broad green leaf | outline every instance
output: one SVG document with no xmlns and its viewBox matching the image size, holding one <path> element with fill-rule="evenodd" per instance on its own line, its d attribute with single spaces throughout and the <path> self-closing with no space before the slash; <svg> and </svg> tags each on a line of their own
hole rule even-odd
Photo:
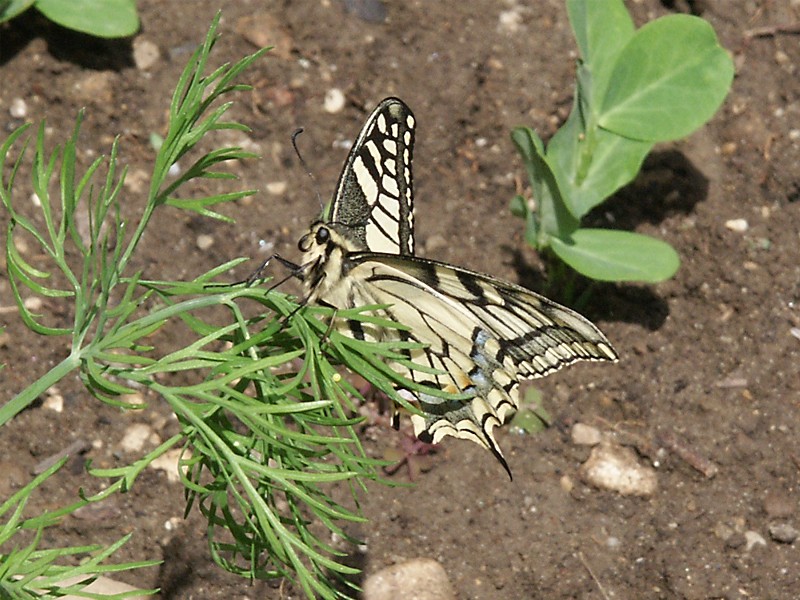
<svg viewBox="0 0 800 600">
<path fill-rule="evenodd" d="M 550 239 L 552 251 L 566 263 L 583 275 L 600 281 L 635 281 L 653 283 L 665 280 L 673 276 L 680 265 L 680 260 L 675 250 L 664 241 L 632 232 L 600 229 L 578 229 L 567 239 L 554 238 Z"/>
<path fill-rule="evenodd" d="M 618 56 L 599 115 L 600 126 L 626 137 L 653 142 L 674 140 L 686 136 L 712 117 L 728 93 L 734 72 L 732 59 L 724 48 L 720 46 L 712 26 L 700 18 L 686 15 L 671 15 L 649 23 L 636 32 L 630 41 Z"/>
<path fill-rule="evenodd" d="M 113 38 L 131 36 L 139 30 L 139 20 L 134 0 L 36 0 L 36 8 L 51 20 L 67 28 L 103 38 Z"/>
<path fill-rule="evenodd" d="M 601 2 L 589 0 L 567 0 L 567 9 L 569 17 L 583 63 L 582 67 L 589 73 L 583 76 L 584 83 L 591 83 L 584 91 L 593 106 L 597 106 L 604 94 L 610 74 L 614 66 L 618 55 L 634 34 L 635 27 L 622 0 L 605 0 Z"/>
<path fill-rule="evenodd" d="M 10 2 L 0 2 L 0 23 L 11 19 L 29 8 L 35 0 L 10 0 Z"/>
<path fill-rule="evenodd" d="M 561 175 L 558 180 L 567 205 L 576 218 L 581 218 L 619 189 L 633 180 L 637 175 L 645 158 L 652 148 L 653 144 L 627 138 L 602 129 L 595 129 L 591 135 L 579 136 L 575 132 L 572 114 L 567 122 L 553 137 L 547 149 L 549 162 L 557 167 L 556 172 Z M 593 148 L 585 148 L 590 143 Z M 580 164 L 581 158 L 585 164 Z"/>
<path fill-rule="evenodd" d="M 539 224 L 537 232 L 538 237 L 536 247 L 541 248 L 547 245 L 547 236 L 555 235 L 563 237 L 568 235 L 577 228 L 578 222 L 566 205 L 558 184 L 557 179 L 545 155 L 544 145 L 542 141 L 532 129 L 525 127 L 517 127 L 512 132 L 512 139 L 522 157 L 528 173 L 537 206 L 537 212 Z"/>
</svg>

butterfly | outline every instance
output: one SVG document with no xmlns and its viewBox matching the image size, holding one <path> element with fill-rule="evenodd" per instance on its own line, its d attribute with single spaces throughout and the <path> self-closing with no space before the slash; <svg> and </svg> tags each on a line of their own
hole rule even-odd
<svg viewBox="0 0 800 600">
<path fill-rule="evenodd" d="M 389 329 L 355 320 L 339 319 L 336 328 L 354 338 L 364 340 L 417 342 L 424 347 L 408 351 L 409 359 L 425 368 L 419 371 L 397 363 L 390 367 L 414 382 L 468 398 L 461 400 L 407 390 L 421 414 L 411 414 L 415 435 L 434 444 L 447 435 L 470 440 L 491 451 L 511 476 L 511 471 L 492 432 L 519 408 L 519 379 L 542 377 L 579 360 L 617 361 L 617 353 L 597 327 L 578 313 L 524 288 L 487 275 L 414 255 L 414 218 L 411 168 L 416 120 L 406 103 L 396 98 L 386 98 L 371 113 L 349 152 L 327 215 L 313 223 L 297 244 L 303 256 L 301 265 L 292 265 L 305 288 L 302 303 L 315 303 L 341 309 L 372 305 L 389 305 L 376 313 L 406 326 L 408 330 Z"/>
</svg>

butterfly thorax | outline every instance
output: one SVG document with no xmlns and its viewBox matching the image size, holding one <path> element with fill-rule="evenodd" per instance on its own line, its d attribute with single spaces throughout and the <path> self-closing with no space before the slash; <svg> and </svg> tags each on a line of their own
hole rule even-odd
<svg viewBox="0 0 800 600">
<path fill-rule="evenodd" d="M 348 257 L 349 253 L 364 250 L 361 244 L 348 237 L 343 227 L 318 221 L 311 225 L 310 230 L 298 241 L 298 247 L 303 253 L 302 267 L 306 301 L 314 303 L 323 300 L 327 304 L 340 309 L 351 308 L 354 304 L 351 291 L 351 284 L 346 276 L 351 267 Z"/>
</svg>

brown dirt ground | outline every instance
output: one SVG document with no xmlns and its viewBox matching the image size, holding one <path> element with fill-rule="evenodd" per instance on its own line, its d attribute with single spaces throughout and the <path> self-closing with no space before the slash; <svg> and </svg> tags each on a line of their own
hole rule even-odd
<svg viewBox="0 0 800 600">
<path fill-rule="evenodd" d="M 591 217 L 596 221 L 659 236 L 675 246 L 684 261 L 675 279 L 656 286 L 608 285 L 597 288 L 586 314 L 601 326 L 623 356 L 619 365 L 581 365 L 537 383 L 558 425 L 536 436 L 498 434 L 516 477 L 511 483 L 490 454 L 465 441 L 448 439 L 412 488 L 373 487 L 364 500 L 367 573 L 407 557 L 432 557 L 442 562 L 461 598 L 794 598 L 800 589 L 800 542 L 781 544 L 770 538 L 769 525 L 784 521 L 800 528 L 800 376 L 800 343 L 789 330 L 800 325 L 800 138 L 800 38 L 791 32 L 747 38 L 746 30 L 800 21 L 797 2 L 709 2 L 694 3 L 735 56 L 738 73 L 730 96 L 713 121 L 686 141 L 657 148 L 639 179 Z M 575 52 L 562 0 L 524 3 L 483 1 L 389 3 L 387 23 L 370 23 L 344 10 L 342 2 L 225 3 L 217 61 L 235 60 L 254 49 L 241 33 L 240 20 L 266 10 L 277 25 L 264 38 L 286 44 L 245 76 L 256 88 L 232 109 L 235 117 L 250 126 L 263 158 L 234 168 L 248 188 L 286 181 L 285 193 L 267 194 L 222 209 L 239 223 L 231 226 L 174 213 L 154 224 L 138 266 L 154 278 L 189 278 L 237 255 L 258 256 L 258 240 L 268 240 L 285 256 L 296 256 L 295 241 L 319 209 L 288 138 L 298 124 L 307 130 L 301 144 L 325 194 L 330 193 L 351 141 L 369 109 L 384 96 L 399 95 L 414 109 L 419 125 L 415 161 L 418 237 L 424 254 L 542 289 L 541 262 L 523 243 L 520 223 L 507 212 L 508 201 L 525 179 L 508 137 L 511 126 L 528 123 L 548 139 L 570 108 Z M 0 109 L 6 134 L 23 121 L 8 116 L 13 97 L 27 101 L 29 121 L 47 117 L 50 143 L 67 139 L 79 107 L 88 108 L 81 139 L 84 162 L 107 150 L 114 135 L 122 134 L 122 157 L 135 173 L 149 168 L 151 131 L 163 133 L 169 97 L 189 51 L 202 39 L 219 3 L 199 0 L 190 3 L 142 0 L 142 37 L 158 45 L 162 58 L 146 72 L 133 66 L 131 41 L 102 42 L 60 30 L 30 15 L 0 27 Z M 182 490 L 159 473 L 147 471 L 130 494 L 113 499 L 110 518 L 69 519 L 48 538 L 53 544 L 107 542 L 136 530 L 120 559 L 164 558 L 166 566 L 126 576 L 133 583 L 163 587 L 168 598 L 299 597 L 274 582 L 251 585 L 216 568 L 207 555 L 201 522 L 195 516 L 169 534 L 163 523 L 182 514 Z M 92 485 L 82 471 L 85 457 L 110 466 L 127 459 L 114 452 L 126 427 L 137 421 L 162 424 L 165 437 L 176 427 L 156 400 L 152 412 L 124 414 L 90 399 L 73 376 L 59 386 L 67 401 L 62 415 L 33 406 L 0 433 L 1 499 L 27 478 L 36 463 L 78 439 L 104 441 L 46 486 L 43 503 L 52 507 L 71 502 L 78 484 Z M 582 484 L 577 469 L 589 452 L 570 443 L 568 424 L 580 420 L 607 430 L 624 430 L 660 448 L 670 436 L 691 453 L 720 467 L 716 477 L 707 478 L 672 450 L 659 455 L 659 490 L 651 499 L 623 497 Z M 0 399 L 5 400 L 66 355 L 65 341 L 36 338 L 23 329 L 14 312 L 0 313 L 10 335 L 0 350 Z M 628 3 L 638 25 L 673 10 L 654 0 Z M 342 88 L 348 101 L 344 111 L 330 116 L 322 108 L 328 89 Z M 515 34 L 499 26 L 501 11 L 516 11 L 521 17 Z M 388 429 L 368 444 L 377 455 L 397 440 Z M 214 247 L 200 252 L 194 242 L 201 232 L 214 236 Z M 746 233 L 733 232 L 724 223 L 739 217 L 750 222 Z M 0 306 L 12 305 L 7 279 L 0 278 Z M 746 548 L 745 531 L 760 533 L 767 544 Z M 28 198 L 26 162 L 19 198 Z M 126 201 L 139 203 L 143 195 L 130 192 Z"/>
</svg>

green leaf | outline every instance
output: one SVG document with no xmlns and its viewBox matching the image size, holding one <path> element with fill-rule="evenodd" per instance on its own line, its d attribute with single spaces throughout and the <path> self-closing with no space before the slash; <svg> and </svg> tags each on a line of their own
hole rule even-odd
<svg viewBox="0 0 800 600">
<path fill-rule="evenodd" d="M 626 137 L 651 142 L 674 140 L 686 136 L 711 118 L 727 95 L 734 73 L 733 62 L 726 50 L 720 46 L 713 28 L 705 20 L 687 15 L 671 15 L 649 23 L 637 31 L 618 57 L 599 114 L 600 126 Z"/>
<path fill-rule="evenodd" d="M 589 99 L 601 99 L 604 95 L 608 80 L 618 55 L 634 34 L 635 28 L 632 20 L 622 0 L 606 0 L 602 2 L 582 0 L 568 0 L 566 7 L 583 63 L 581 67 L 589 73 L 590 86 L 585 92 L 589 93 Z"/>
<path fill-rule="evenodd" d="M 139 28 L 139 20 L 134 0 L 36 0 L 36 8 L 51 20 L 67 28 L 99 37 L 108 38 L 127 37 L 137 32 Z"/>
<path fill-rule="evenodd" d="M 577 228 L 578 222 L 571 209 L 564 203 L 567 199 L 562 194 L 555 174 L 545 155 L 543 142 L 532 129 L 525 127 L 517 127 L 512 132 L 512 139 L 522 157 L 528 173 L 537 206 L 538 222 L 534 228 L 537 236 L 536 247 L 541 248 L 547 246 L 547 236 L 552 235 L 566 237 Z"/>
<path fill-rule="evenodd" d="M 586 228 L 577 230 L 567 239 L 551 238 L 551 248 L 555 254 L 574 269 L 585 276 L 602 281 L 636 281 L 653 283 L 665 280 L 673 276 L 680 265 L 680 260 L 675 250 L 667 243 L 651 237 L 625 231 Z"/>
<path fill-rule="evenodd" d="M 567 121 L 556 133 L 548 145 L 547 154 L 550 163 L 557 167 L 556 172 L 561 174 L 559 183 L 565 197 L 569 199 L 566 203 L 575 217 L 579 219 L 586 215 L 589 211 L 636 177 L 645 158 L 652 148 L 653 144 L 627 138 L 602 129 L 595 129 L 591 141 L 585 136 L 579 135 L 578 126 L 578 118 L 573 110 Z M 583 147 L 589 143 L 593 144 L 592 150 Z M 580 166 L 581 157 L 585 159 L 585 165 Z"/>
<path fill-rule="evenodd" d="M 8 21 L 29 8 L 35 0 L 12 0 L 9 2 L 0 2 L 0 22 Z"/>
</svg>

